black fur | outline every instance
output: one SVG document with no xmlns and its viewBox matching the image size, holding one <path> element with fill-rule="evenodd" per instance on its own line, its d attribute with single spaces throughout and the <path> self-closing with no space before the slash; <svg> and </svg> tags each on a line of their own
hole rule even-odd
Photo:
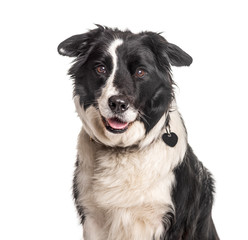
<svg viewBox="0 0 248 240">
<path fill-rule="evenodd" d="M 140 110 L 143 117 L 138 119 L 144 123 L 147 133 L 154 127 L 161 117 L 168 109 L 174 97 L 170 65 L 175 66 L 189 66 L 192 62 L 192 58 L 179 47 L 166 41 L 160 34 L 149 32 L 143 32 L 138 34 L 134 34 L 129 31 L 122 32 L 117 29 L 111 29 L 100 26 L 99 27 L 87 33 L 73 36 L 65 40 L 58 47 L 59 54 L 71 57 L 75 57 L 75 61 L 69 72 L 74 82 L 74 94 L 80 96 L 80 103 L 83 104 L 85 109 L 92 105 L 98 108 L 96 100 L 101 94 L 101 90 L 109 76 L 113 67 L 113 63 L 107 51 L 108 46 L 114 39 L 119 37 L 124 40 L 123 44 L 118 47 L 116 52 L 118 59 L 118 69 L 114 82 L 121 94 L 125 96 L 133 107 Z M 164 228 L 164 235 L 160 240 L 217 240 L 219 239 L 215 229 L 211 215 L 213 201 L 214 187 L 213 179 L 211 175 L 194 154 L 189 145 L 182 163 L 174 169 L 176 183 L 172 190 L 172 197 L 175 209 L 171 209 L 163 218 Z M 85 216 L 84 209 L 77 204 L 78 194 L 77 173 L 78 165 L 76 165 L 75 175 L 73 185 L 73 190 L 76 206 L 82 222 L 84 224 Z M 140 68 L 144 70 L 148 73 L 141 79 L 135 78 L 135 71 Z M 95 71 L 96 67 L 102 65 L 106 66 L 106 74 L 100 75 Z"/>
<path fill-rule="evenodd" d="M 87 33 L 73 36 L 59 44 L 58 49 L 59 53 L 66 56 L 76 57 L 75 62 L 69 71 L 69 73 L 74 80 L 74 94 L 80 96 L 80 103 L 84 105 L 85 109 L 91 105 L 96 103 L 96 99 L 101 95 L 101 89 L 104 85 L 113 67 L 111 59 L 107 52 L 107 48 L 112 41 L 118 37 L 124 39 L 124 43 L 117 49 L 118 63 L 118 70 L 114 82 L 119 91 L 129 99 L 131 105 L 140 110 L 143 117 L 140 119 L 145 125 L 147 133 L 153 128 L 164 113 L 168 108 L 174 96 L 173 89 L 173 83 L 170 72 L 170 65 L 181 66 L 189 66 L 192 62 L 192 58 L 180 48 L 175 45 L 168 42 L 159 34 L 151 32 L 143 32 L 139 34 L 134 34 L 129 31 L 122 32 L 117 29 L 104 28 L 100 26 L 96 29 L 92 30 Z M 143 68 L 148 74 L 141 79 L 135 78 L 134 74 L 137 68 Z M 100 76 L 93 69 L 100 65 L 106 66 L 107 71 L 105 75 Z"/>
<path fill-rule="evenodd" d="M 81 224 L 84 224 L 85 218 L 85 213 L 83 207 L 78 204 L 79 190 L 77 176 L 78 176 L 77 172 L 79 168 L 79 163 L 78 156 L 75 164 L 75 169 L 73 181 L 73 196 L 78 213 L 78 214 L 80 218 Z"/>
<path fill-rule="evenodd" d="M 201 163 L 194 154 L 189 144 L 187 151 L 183 161 L 174 171 L 176 179 L 176 185 L 174 186 L 172 195 L 175 208 L 175 215 L 174 221 L 163 240 L 175 240 L 179 239 L 188 240 L 219 240 L 212 218 L 211 213 L 213 202 L 214 186 L 214 182 L 212 177 L 208 170 Z"/>
</svg>

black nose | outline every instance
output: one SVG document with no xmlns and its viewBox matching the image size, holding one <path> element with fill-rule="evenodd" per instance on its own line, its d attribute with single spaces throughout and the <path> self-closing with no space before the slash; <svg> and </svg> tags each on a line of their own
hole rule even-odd
<svg viewBox="0 0 248 240">
<path fill-rule="evenodd" d="M 129 107 L 129 103 L 127 97 L 126 97 L 123 95 L 117 95 L 110 97 L 108 101 L 109 106 L 111 110 L 115 113 L 121 113 L 125 112 L 128 108 Z"/>
</svg>

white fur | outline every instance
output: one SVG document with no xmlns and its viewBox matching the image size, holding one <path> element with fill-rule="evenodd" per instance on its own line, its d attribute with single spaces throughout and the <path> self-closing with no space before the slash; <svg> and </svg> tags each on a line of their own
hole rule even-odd
<svg viewBox="0 0 248 240">
<path fill-rule="evenodd" d="M 161 137 L 165 130 L 161 131 L 165 119 L 165 115 L 145 138 L 144 128 L 140 122 L 137 126 L 142 126 L 141 131 L 135 132 L 135 126 L 131 126 L 129 130 L 122 134 L 117 134 L 115 139 L 108 138 L 105 129 L 94 107 L 90 107 L 85 111 L 78 105 L 78 101 L 75 101 L 81 118 L 83 120 L 84 126 L 79 136 L 78 144 L 79 168 L 77 175 L 77 181 L 81 190 L 77 203 L 86 209 L 86 221 L 84 225 L 84 240 L 151 240 L 154 235 L 155 240 L 159 240 L 163 230 L 162 221 L 163 215 L 169 210 L 169 206 L 173 206 L 171 198 L 171 189 L 174 183 L 174 175 L 172 170 L 178 165 L 183 158 L 186 150 L 186 134 L 178 111 L 174 110 L 170 115 L 171 130 L 177 134 L 179 138 L 178 144 L 172 149 L 164 143 Z M 106 147 L 107 141 L 109 146 L 114 145 L 114 141 L 127 144 L 128 139 L 132 142 L 138 142 L 140 146 L 137 151 L 133 151 L 132 148 L 114 150 L 110 147 Z M 90 140 L 90 133 L 96 139 L 98 139 L 99 143 Z M 139 136 L 134 136 L 135 133 L 139 133 Z M 128 132 L 132 133 L 128 137 Z"/>
<path fill-rule="evenodd" d="M 109 146 L 118 146 L 125 147 L 133 145 L 137 143 L 144 138 L 145 133 L 145 129 L 144 124 L 139 121 L 135 121 L 123 134 L 115 134 L 108 131 L 104 126 L 101 119 L 101 115 L 95 107 L 91 106 L 85 111 L 83 107 L 80 104 L 79 100 L 79 96 L 75 96 L 74 100 L 76 107 L 76 109 L 85 127 L 85 129 L 91 138 L 98 142 L 102 143 Z"/>
<path fill-rule="evenodd" d="M 106 83 L 105 87 L 102 89 L 102 93 L 99 99 L 98 98 L 98 103 L 101 114 L 105 117 L 111 115 L 111 111 L 108 107 L 108 99 L 112 96 L 117 95 L 119 94 L 118 90 L 114 87 L 113 83 L 115 76 L 117 68 L 117 58 L 116 51 L 117 47 L 121 45 L 123 42 L 123 40 L 119 39 L 115 39 L 111 44 L 108 50 L 108 51 L 112 58 L 113 67 L 112 72 Z"/>
<path fill-rule="evenodd" d="M 61 48 L 59 50 L 60 55 L 61 53 L 62 55 L 67 53 L 65 49 Z"/>
<path fill-rule="evenodd" d="M 159 240 L 163 232 L 162 219 L 166 212 L 170 211 L 174 207 L 171 197 L 171 190 L 175 181 L 173 170 L 182 160 L 185 154 L 187 141 L 186 134 L 182 121 L 175 105 L 170 113 L 170 125 L 171 131 L 175 132 L 179 139 L 177 145 L 173 148 L 166 145 L 162 139 L 162 135 L 165 131 L 164 126 L 167 114 L 164 114 L 159 121 L 147 135 L 143 123 L 139 121 L 134 121 L 137 116 L 137 112 L 132 109 L 127 111 L 126 118 L 133 119 L 134 123 L 123 134 L 115 134 L 107 131 L 100 116 L 111 117 L 112 112 L 108 108 L 108 101 L 109 97 L 119 94 L 113 84 L 114 79 L 117 68 L 117 63 L 116 48 L 122 44 L 123 40 L 117 39 L 108 48 L 113 60 L 113 70 L 106 84 L 102 90 L 102 94 L 98 100 L 99 110 L 92 106 L 85 110 L 80 104 L 79 95 L 74 98 L 76 109 L 83 123 L 83 127 L 78 140 L 78 154 L 79 166 L 76 171 L 76 180 L 79 191 L 79 196 L 76 200 L 76 205 L 83 206 L 86 216 L 86 220 L 84 224 L 84 240 L 150 240 L 152 239 Z"/>
<path fill-rule="evenodd" d="M 110 76 L 107 80 L 106 84 L 102 90 L 101 96 L 99 97 L 98 102 L 99 109 L 102 116 L 108 119 L 114 117 L 114 115 L 110 108 L 109 109 L 108 102 L 109 98 L 115 95 L 119 95 L 120 94 L 116 88 L 115 87 L 113 81 L 114 83 L 115 76 L 117 69 L 118 63 L 118 59 L 116 53 L 116 49 L 123 43 L 123 39 L 115 39 L 110 45 L 108 52 L 111 55 L 113 64 L 113 68 L 112 72 Z M 122 120 L 126 122 L 133 122 L 137 117 L 138 112 L 130 106 L 127 111 L 123 114 Z"/>
</svg>

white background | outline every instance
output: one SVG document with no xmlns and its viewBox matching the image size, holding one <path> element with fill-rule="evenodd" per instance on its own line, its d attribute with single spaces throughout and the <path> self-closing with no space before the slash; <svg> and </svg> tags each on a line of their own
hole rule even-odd
<svg viewBox="0 0 248 240">
<path fill-rule="evenodd" d="M 248 64 L 247 3 L 241 0 L 225 1 L 212 0 L 204 1 L 119 1 L 44 1 L 2 1 L 0 5 L 0 62 L 0 215 L 0 240 L 80 240 L 82 233 L 71 196 L 71 184 L 76 153 L 76 140 L 81 124 L 74 110 L 72 99 L 72 85 L 67 73 L 71 59 L 57 55 L 56 49 L 58 44 L 66 38 L 93 28 L 95 23 L 122 29 L 128 28 L 135 32 L 146 30 L 161 32 L 166 39 L 178 45 L 193 57 L 194 63 L 188 68 L 173 68 L 174 78 L 178 86 L 177 96 L 179 108 L 184 118 L 189 135 L 189 141 L 198 157 L 212 172 L 216 180 L 216 198 L 213 210 L 213 216 L 220 238 L 225 240 L 248 239 L 247 234 L 248 197 L 247 192 L 248 175 L 247 166 L 247 150 L 248 116 L 247 112 L 248 92 L 247 86 L 248 78 L 247 68 Z"/>
</svg>

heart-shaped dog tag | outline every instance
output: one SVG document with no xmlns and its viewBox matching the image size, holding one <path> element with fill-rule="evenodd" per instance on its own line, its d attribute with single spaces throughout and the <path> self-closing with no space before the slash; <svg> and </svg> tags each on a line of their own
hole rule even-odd
<svg viewBox="0 0 248 240">
<path fill-rule="evenodd" d="M 164 133 L 162 136 L 163 141 L 168 145 L 168 146 L 173 147 L 177 144 L 178 140 L 178 137 L 175 133 L 171 132 L 169 133 Z"/>
</svg>

